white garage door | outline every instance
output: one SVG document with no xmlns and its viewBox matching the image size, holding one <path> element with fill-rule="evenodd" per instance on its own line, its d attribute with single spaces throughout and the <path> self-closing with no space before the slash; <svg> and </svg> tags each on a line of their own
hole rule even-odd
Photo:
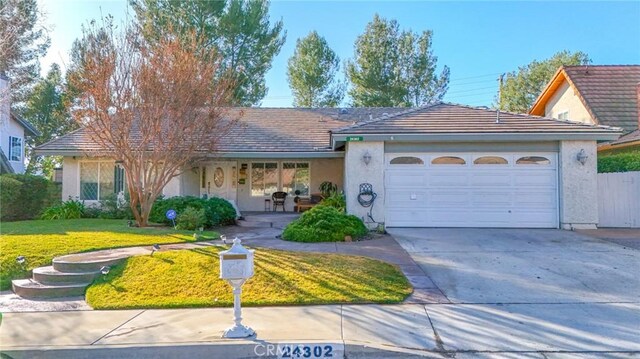
<svg viewBox="0 0 640 359">
<path fill-rule="evenodd" d="M 558 196 L 557 157 L 555 153 L 417 153 L 413 154 L 387 154 L 385 174 L 385 209 L 386 225 L 390 227 L 469 227 L 558 228 Z"/>
</svg>

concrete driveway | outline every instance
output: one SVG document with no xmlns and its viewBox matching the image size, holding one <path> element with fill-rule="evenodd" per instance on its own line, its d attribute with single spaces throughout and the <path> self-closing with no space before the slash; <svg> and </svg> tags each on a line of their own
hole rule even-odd
<svg viewBox="0 0 640 359">
<path fill-rule="evenodd" d="M 455 351 L 533 351 L 606 352 L 612 355 L 640 351 L 640 251 L 573 232 L 557 230 L 509 229 L 390 229 L 390 233 L 411 256 L 452 304 L 426 305 L 426 310 L 444 349 Z"/>
</svg>

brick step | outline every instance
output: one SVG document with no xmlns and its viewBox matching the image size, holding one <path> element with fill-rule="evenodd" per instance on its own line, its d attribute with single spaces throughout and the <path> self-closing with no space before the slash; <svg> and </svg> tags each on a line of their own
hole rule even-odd
<svg viewBox="0 0 640 359">
<path fill-rule="evenodd" d="M 72 284 L 91 283 L 96 278 L 100 276 L 100 271 L 82 272 L 62 272 L 57 270 L 52 266 L 48 266 L 46 267 L 41 267 L 33 269 L 33 280 L 42 284 L 48 285 L 67 284 Z"/>
<path fill-rule="evenodd" d="M 79 296 L 83 296 L 87 287 L 89 286 L 90 282 L 83 283 L 65 284 L 48 285 L 37 282 L 32 279 L 21 279 L 12 281 L 12 288 L 14 292 L 21 297 L 31 299 L 64 297 Z"/>
</svg>

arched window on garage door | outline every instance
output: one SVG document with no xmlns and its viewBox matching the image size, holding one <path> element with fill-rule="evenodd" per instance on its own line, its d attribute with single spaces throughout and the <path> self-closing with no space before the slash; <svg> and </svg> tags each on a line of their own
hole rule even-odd
<svg viewBox="0 0 640 359">
<path fill-rule="evenodd" d="M 499 156 L 481 156 L 483 157 L 479 157 L 474 160 L 474 164 L 483 165 L 487 164 L 494 165 L 504 165 L 508 164 L 508 160 L 504 158 Z"/>
<path fill-rule="evenodd" d="M 431 164 L 438 165 L 465 165 L 466 161 L 462 158 L 455 156 L 442 156 L 440 157 L 434 158 L 431 162 Z"/>
<path fill-rule="evenodd" d="M 539 156 L 526 156 L 524 157 L 520 157 L 516 162 L 517 165 L 548 165 L 551 163 L 549 159 L 545 157 Z"/>
<path fill-rule="evenodd" d="M 424 164 L 424 162 L 421 158 L 410 156 L 400 156 L 402 157 L 397 157 L 393 158 L 390 162 L 390 164 L 395 165 L 420 165 Z"/>
</svg>

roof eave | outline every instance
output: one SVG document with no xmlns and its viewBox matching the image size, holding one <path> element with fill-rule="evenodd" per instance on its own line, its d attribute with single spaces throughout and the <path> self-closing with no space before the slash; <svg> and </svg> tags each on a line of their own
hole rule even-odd
<svg viewBox="0 0 640 359">
<path fill-rule="evenodd" d="M 347 141 L 347 137 L 357 136 L 362 137 L 362 141 L 373 141 L 406 142 L 420 141 L 429 142 L 476 142 L 499 141 L 547 141 L 580 140 L 611 141 L 616 139 L 620 136 L 621 132 L 611 131 L 595 131 L 593 132 L 559 132 L 551 133 L 547 132 L 515 133 L 430 133 L 415 134 L 399 133 L 347 133 L 333 134 L 332 143 L 333 148 L 338 148 Z"/>
<path fill-rule="evenodd" d="M 292 151 L 270 152 L 249 151 L 235 152 L 218 152 L 205 155 L 204 157 L 217 158 L 245 158 L 249 159 L 254 158 L 269 158 L 273 159 L 298 158 L 340 158 L 344 157 L 344 152 L 338 152 L 331 150 L 324 150 L 320 151 Z M 34 154 L 45 156 L 61 156 L 65 157 L 80 156 L 82 157 L 91 155 L 91 152 L 69 149 L 36 149 Z M 198 153 L 193 155 L 197 157 Z"/>
<path fill-rule="evenodd" d="M 545 88 L 538 97 L 535 101 L 528 113 L 532 115 L 545 116 L 545 106 L 549 99 L 555 92 L 562 82 L 558 82 L 558 78 L 562 76 L 563 80 L 566 80 L 567 76 L 564 70 L 564 66 L 560 66 L 552 78 L 548 83 Z"/>
</svg>

